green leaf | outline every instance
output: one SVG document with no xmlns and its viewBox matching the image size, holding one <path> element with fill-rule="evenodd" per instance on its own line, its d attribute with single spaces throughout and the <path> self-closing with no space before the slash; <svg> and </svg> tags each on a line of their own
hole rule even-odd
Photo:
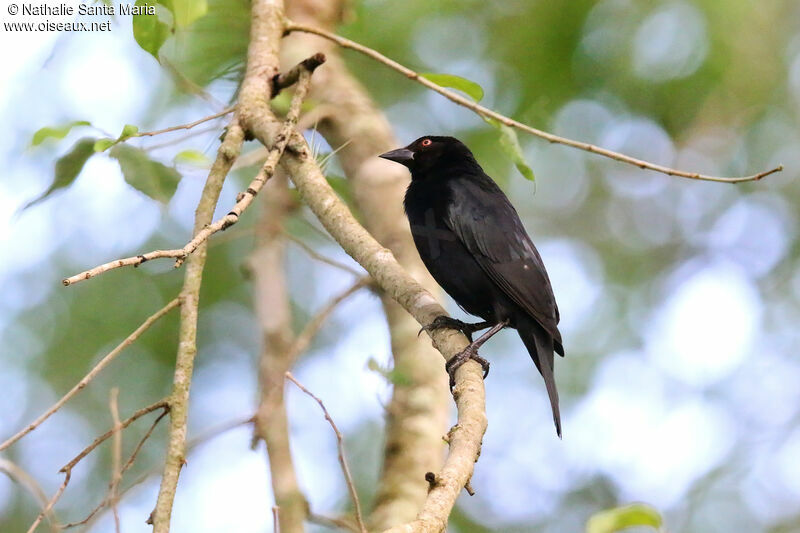
<svg viewBox="0 0 800 533">
<path fill-rule="evenodd" d="M 481 86 L 477 83 L 462 77 L 456 75 L 433 73 L 422 73 L 419 75 L 440 86 L 456 89 L 466 94 L 476 102 L 480 102 L 484 96 L 484 91 Z"/>
<path fill-rule="evenodd" d="M 132 18 L 132 25 L 134 38 L 141 48 L 152 55 L 157 60 L 159 60 L 158 54 L 160 49 L 170 34 L 170 29 L 168 25 L 160 21 L 157 15 L 136 14 Z M 143 6 L 147 4 L 147 0 L 137 0 L 134 6 Z"/>
<path fill-rule="evenodd" d="M 145 152 L 137 148 L 124 144 L 117 144 L 110 150 L 110 156 L 118 160 L 126 182 L 144 194 L 160 202 L 167 203 L 174 194 L 181 176 L 175 169 L 150 159 Z"/>
<path fill-rule="evenodd" d="M 89 126 L 92 124 L 87 121 L 74 121 L 64 125 L 55 127 L 44 127 L 36 131 L 32 137 L 31 146 L 38 146 L 48 138 L 62 139 L 70 132 L 72 128 L 79 126 Z"/>
<path fill-rule="evenodd" d="M 206 166 L 211 162 L 206 155 L 196 150 L 185 150 L 178 153 L 174 158 L 174 162 L 177 163 L 189 164 L 197 166 Z"/>
<path fill-rule="evenodd" d="M 54 180 L 45 192 L 33 200 L 27 203 L 22 210 L 26 209 L 48 197 L 51 193 L 59 189 L 67 187 L 72 184 L 80 173 L 87 160 L 95 153 L 94 150 L 95 139 L 90 137 L 86 137 L 77 141 L 73 146 L 71 150 L 56 161 Z"/>
<path fill-rule="evenodd" d="M 485 121 L 500 131 L 500 137 L 499 142 L 501 147 L 506 154 L 512 161 L 519 172 L 527 179 L 531 181 L 535 181 L 535 176 L 533 171 L 524 158 L 523 152 L 516 133 L 516 130 L 492 118 L 484 118 Z"/>
<path fill-rule="evenodd" d="M 128 124 L 126 124 L 123 128 L 122 132 L 116 142 L 121 142 L 137 134 L 139 130 L 137 126 Z"/>
<path fill-rule="evenodd" d="M 637 503 L 629 505 L 607 510 L 597 513 L 591 517 L 587 523 L 586 529 L 586 533 L 612 533 L 632 527 L 641 526 L 650 526 L 657 530 L 662 527 L 662 518 L 658 512 L 653 508 L 645 504 Z"/>
<path fill-rule="evenodd" d="M 95 152 L 102 152 L 106 150 L 115 144 L 115 140 L 108 138 L 102 138 L 95 141 L 93 148 Z"/>
<path fill-rule="evenodd" d="M 207 0 L 160 0 L 160 3 L 164 5 L 172 12 L 175 24 L 178 29 L 183 29 L 189 26 L 196 20 L 204 16 L 208 10 Z"/>
</svg>

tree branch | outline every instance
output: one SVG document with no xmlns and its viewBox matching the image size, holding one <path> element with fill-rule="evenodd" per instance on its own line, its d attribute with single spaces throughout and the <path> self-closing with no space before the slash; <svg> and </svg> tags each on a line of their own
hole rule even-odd
<svg viewBox="0 0 800 533">
<path fill-rule="evenodd" d="M 62 483 L 32 524 L 27 531 L 27 533 L 33 533 L 41 522 L 44 517 L 51 513 L 54 505 L 60 498 L 69 483 L 71 476 L 71 471 L 68 471 Z"/>
<path fill-rule="evenodd" d="M 507 126 L 515 128 L 553 143 L 561 144 L 603 156 L 621 162 L 668 175 L 698 180 L 731 183 L 736 183 L 759 180 L 769 175 L 784 170 L 782 165 L 750 176 L 734 177 L 718 177 L 683 171 L 652 163 L 590 144 L 558 136 L 529 126 L 478 104 L 425 78 L 418 73 L 387 57 L 373 49 L 320 28 L 285 20 L 287 33 L 296 31 L 314 34 L 330 40 L 341 46 L 361 53 L 385 65 L 412 80 L 442 95 L 453 102 L 473 111 L 481 117 L 494 119 Z"/>
<path fill-rule="evenodd" d="M 161 420 L 168 414 L 169 410 L 164 409 L 153 422 L 148 430 L 138 443 L 126 462 L 119 471 L 119 479 L 118 484 L 121 482 L 122 476 L 133 464 L 144 444 L 150 437 Z M 66 529 L 86 524 L 92 520 L 96 514 L 110 503 L 112 486 L 110 484 L 109 491 L 104 499 L 81 521 L 69 523 L 63 526 L 62 529 Z M 115 496 L 117 504 L 124 491 L 120 492 L 117 487 Z"/>
<path fill-rule="evenodd" d="M 79 381 L 76 385 L 52 406 L 29 425 L 8 439 L 0 445 L 1 452 L 35 429 L 73 397 L 98 375 L 113 359 L 136 340 L 159 319 L 180 304 L 180 299 L 176 298 L 154 314 L 147 318 L 139 327 L 95 365 L 86 376 Z"/>
<path fill-rule="evenodd" d="M 268 81 L 275 73 L 277 66 L 277 44 L 282 33 L 281 16 L 283 6 L 281 0 L 258 0 L 252 4 L 251 41 L 248 50 L 247 69 L 242 84 L 236 116 L 228 130 L 202 195 L 196 214 L 194 233 L 196 238 L 212 220 L 214 210 L 224 179 L 238 155 L 246 130 L 250 133 L 252 117 L 268 109 Z M 173 391 L 170 402 L 172 408 L 169 444 L 165 469 L 153 518 L 154 533 L 168 533 L 172 508 L 180 472 L 184 459 L 189 389 L 196 347 L 197 309 L 203 268 L 205 263 L 207 243 L 204 239 L 188 260 L 182 296 L 183 300 L 180 336 Z M 274 159 L 276 164 L 287 144 L 300 112 L 301 104 L 307 93 L 308 82 L 303 83 L 301 77 L 286 119 L 273 141 L 265 146 L 273 146 L 266 166 Z M 247 192 L 241 200 L 250 203 L 255 195 Z"/>
<path fill-rule="evenodd" d="M 156 402 L 135 412 L 128 418 L 95 439 L 94 441 L 60 469 L 59 472 L 64 473 L 69 473 L 77 464 L 97 447 L 119 431 L 123 430 L 140 418 L 145 415 L 160 409 L 165 412 L 170 411 L 171 407 L 167 398 Z"/>
<path fill-rule="evenodd" d="M 13 481 L 19 484 L 27 490 L 34 498 L 38 502 L 42 509 L 46 508 L 48 504 L 48 499 L 38 482 L 26 471 L 16 464 L 4 458 L 0 458 L 0 472 L 4 473 Z M 45 515 L 50 525 L 52 531 L 57 533 L 61 528 L 51 508 Z"/>
<path fill-rule="evenodd" d="M 262 344 L 259 368 L 260 397 L 254 424 L 253 448 L 259 439 L 265 441 L 275 505 L 281 510 L 276 516 L 282 533 L 302 533 L 308 509 L 308 503 L 299 486 L 290 447 L 290 432 L 284 397 L 284 374 L 295 362 L 289 351 L 293 341 L 292 313 L 285 270 L 286 248 L 283 225 L 290 209 L 291 199 L 288 189 L 288 181 L 284 173 L 279 173 L 267 185 L 263 199 L 261 218 L 256 227 L 256 248 L 248 261 L 253 280 L 253 296 L 256 315 L 261 327 Z"/>
<path fill-rule="evenodd" d="M 288 353 L 293 360 L 306 351 L 317 334 L 328 318 L 336 308 L 342 302 L 362 288 L 369 285 L 371 281 L 369 276 L 364 276 L 355 281 L 351 286 L 336 296 L 312 317 L 288 349 Z"/>
<path fill-rule="evenodd" d="M 235 111 L 235 106 L 231 106 L 219 112 L 211 115 L 186 124 L 174 126 L 158 130 L 143 132 L 138 132 L 130 137 L 140 137 L 160 135 L 160 134 L 182 130 L 187 130 L 206 122 L 219 118 Z"/>
<path fill-rule="evenodd" d="M 279 74 L 273 77 L 272 83 L 273 87 L 272 94 L 273 99 L 284 89 L 294 84 L 298 81 L 301 72 L 306 71 L 312 72 L 326 60 L 325 54 L 317 53 L 307 58 L 284 74 Z"/>
<path fill-rule="evenodd" d="M 363 87 L 349 72 L 335 43 L 314 35 L 297 32 L 284 39 L 283 53 L 291 61 L 319 50 L 326 54 L 328 65 L 313 76 L 311 98 L 320 104 L 314 109 L 320 111 L 314 119 L 325 139 L 334 150 L 351 185 L 355 202 L 367 230 L 392 251 L 402 267 L 436 297 L 442 292 L 422 263 L 412 241 L 402 203 L 409 179 L 406 169 L 377 159 L 374 155 L 393 149 L 399 144 L 386 118 Z M 419 327 L 416 321 L 389 296 L 382 294 L 381 298 L 390 334 L 394 368 L 409 379 L 393 385 L 391 400 L 387 408 L 383 461 L 374 503 L 368 522 L 371 529 L 382 529 L 414 519 L 426 498 L 428 486 L 424 479 L 425 472 L 440 470 L 445 450 L 440 436 L 446 431 L 450 406 L 447 379 L 439 358 L 427 339 L 417 335 Z M 291 0 L 287 14 L 292 20 L 330 29 L 339 24 L 344 8 L 342 1 Z"/>
<path fill-rule="evenodd" d="M 112 453 L 112 470 L 111 480 L 109 484 L 108 501 L 113 513 L 116 533 L 120 533 L 120 522 L 118 508 L 118 489 L 122 476 L 121 466 L 122 442 L 121 422 L 119 417 L 118 402 L 119 388 L 113 387 L 110 393 L 110 409 L 114 426 Z"/>
<path fill-rule="evenodd" d="M 67 286 L 90 278 L 107 271 L 126 266 L 137 266 L 152 259 L 161 258 L 176 258 L 175 268 L 180 267 L 187 256 L 191 254 L 212 235 L 229 227 L 238 222 L 241 215 L 250 205 L 263 186 L 272 176 L 285 147 L 288 137 L 288 133 L 279 138 L 261 169 L 253 179 L 245 192 L 240 194 L 239 199 L 228 214 L 211 224 L 207 225 L 197 232 L 193 237 L 183 248 L 168 250 L 157 250 L 140 255 L 116 260 L 99 266 L 63 280 L 63 284 Z M 292 117 L 287 117 L 285 131 L 290 132 L 297 120 L 297 114 Z"/>
<path fill-rule="evenodd" d="M 336 268 L 354 275 L 355 276 L 362 276 L 363 272 L 325 256 L 316 251 L 302 240 L 286 232 L 285 233 L 286 238 L 298 246 L 312 258 L 323 263 L 327 264 Z"/>
<path fill-rule="evenodd" d="M 302 197 L 326 229 L 351 257 L 364 267 L 378 285 L 400 304 L 422 325 L 429 324 L 435 317 L 448 314 L 429 293 L 399 265 L 391 252 L 379 244 L 357 221 L 332 189 L 316 164 L 303 137 L 295 132 L 282 165 L 289 173 Z M 481 441 L 486 428 L 485 395 L 481 366 L 470 360 L 457 370 L 454 392 L 458 413 L 458 423 L 452 433 L 449 454 L 439 475 L 440 483 L 429 492 L 417 520 L 412 523 L 414 530 L 427 531 L 443 531 L 450 511 L 460 491 L 470 478 L 479 453 Z M 439 330 L 431 334 L 435 346 L 448 359 L 465 348 L 469 342 L 463 334 L 450 330 Z M 256 124 L 252 131 L 263 142 L 268 139 L 267 127 Z"/>
<path fill-rule="evenodd" d="M 184 282 L 180 297 L 182 302 L 178 345 L 172 391 L 169 401 L 170 411 L 170 426 L 164 471 L 154 512 L 151 514 L 154 533 L 168 533 L 171 513 L 179 476 L 184 461 L 185 443 L 187 427 L 189 391 L 197 347 L 196 343 L 199 296 L 208 243 L 203 242 L 189 258 L 184 276 Z M 244 132 L 238 123 L 238 112 L 228 127 L 201 195 L 195 215 L 194 234 L 198 233 L 211 222 L 223 183 L 232 165 L 239 153 L 244 139 Z"/>
<path fill-rule="evenodd" d="M 286 372 L 285 377 L 296 385 L 302 391 L 316 401 L 322 410 L 326 419 L 334 431 L 337 441 L 337 445 L 338 457 L 354 507 L 357 524 L 361 533 L 367 533 L 362 516 L 360 504 L 357 493 L 347 461 L 344 449 L 344 443 L 342 435 L 329 413 L 321 399 L 315 395 L 298 381 L 294 377 L 290 372 Z"/>
<path fill-rule="evenodd" d="M 68 463 L 59 470 L 60 473 L 64 473 L 65 477 L 62 483 L 44 508 L 39 514 L 28 530 L 28 533 L 33 533 L 41 522 L 44 516 L 48 515 L 65 490 L 71 478 L 71 473 L 75 466 L 98 446 L 110 437 L 118 432 L 123 430 L 136 420 L 149 413 L 159 409 L 169 410 L 169 406 L 166 400 L 162 400 L 137 411 L 130 417 L 119 424 L 115 424 L 113 428 L 97 438 Z"/>
</svg>

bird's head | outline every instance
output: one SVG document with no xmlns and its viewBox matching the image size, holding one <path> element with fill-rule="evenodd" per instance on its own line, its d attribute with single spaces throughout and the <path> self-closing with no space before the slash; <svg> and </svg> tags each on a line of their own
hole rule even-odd
<svg viewBox="0 0 800 533">
<path fill-rule="evenodd" d="M 404 165 L 411 171 L 412 177 L 416 179 L 428 175 L 431 171 L 443 170 L 464 164 L 477 165 L 471 152 L 462 142 L 455 138 L 443 136 L 429 136 L 422 136 L 405 147 L 383 153 L 379 157 Z"/>
</svg>

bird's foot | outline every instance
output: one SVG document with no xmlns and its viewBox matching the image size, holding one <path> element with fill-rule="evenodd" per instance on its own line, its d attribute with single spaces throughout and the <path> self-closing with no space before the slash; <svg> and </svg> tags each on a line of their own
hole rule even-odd
<svg viewBox="0 0 800 533">
<path fill-rule="evenodd" d="M 450 378 L 450 389 L 452 390 L 455 385 L 455 374 L 458 368 L 470 359 L 474 360 L 482 366 L 484 373 L 483 377 L 484 379 L 489 375 L 490 362 L 478 354 L 478 347 L 471 344 L 463 350 L 447 361 L 445 367 Z"/>
<path fill-rule="evenodd" d="M 445 315 L 441 315 L 436 317 L 433 322 L 421 328 L 418 334 L 421 334 L 423 331 L 430 332 L 440 329 L 455 329 L 461 332 L 472 342 L 472 334 L 477 331 L 489 327 L 491 324 L 487 322 L 483 322 L 471 324 L 450 317 Z"/>
</svg>

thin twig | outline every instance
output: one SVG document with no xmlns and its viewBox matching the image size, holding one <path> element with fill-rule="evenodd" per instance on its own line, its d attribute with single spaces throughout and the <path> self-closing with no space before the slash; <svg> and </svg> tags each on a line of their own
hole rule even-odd
<svg viewBox="0 0 800 533">
<path fill-rule="evenodd" d="M 120 471 L 119 481 L 121 482 L 122 476 L 133 464 L 137 456 L 144 444 L 150 437 L 161 420 L 168 414 L 168 410 L 164 409 L 153 422 L 148 430 L 141 439 Z M 63 526 L 62 529 L 70 528 L 86 524 L 102 509 L 108 505 L 111 500 L 111 489 L 108 495 L 81 521 L 69 523 Z M 117 487 L 115 503 L 118 503 L 119 499 L 129 488 L 119 492 Z"/>
<path fill-rule="evenodd" d="M 149 413 L 158 409 L 169 410 L 169 405 L 167 400 L 162 400 L 149 406 L 136 411 L 132 416 L 119 424 L 115 424 L 113 428 L 97 438 L 88 446 L 63 467 L 58 471 L 65 474 L 64 480 L 57 491 L 37 517 L 34 522 L 28 530 L 28 533 L 33 533 L 40 523 L 44 516 L 48 514 L 63 493 L 71 478 L 71 473 L 75 466 L 98 446 L 110 437 L 123 430 L 136 420 Z"/>
<path fill-rule="evenodd" d="M 288 349 L 287 359 L 293 361 L 301 354 L 306 351 L 313 340 L 327 319 L 340 303 L 362 288 L 370 284 L 371 280 L 370 276 L 363 276 L 344 291 L 335 297 L 311 318 L 299 335 L 295 338 L 293 343 Z"/>
<path fill-rule="evenodd" d="M 62 280 L 63 286 L 68 286 L 86 280 L 113 269 L 129 266 L 138 266 L 144 262 L 159 258 L 177 258 L 186 256 L 183 249 L 174 249 L 170 250 L 158 250 L 132 257 L 117 260 L 103 264 L 78 274 Z"/>
<path fill-rule="evenodd" d="M 273 522 L 273 532 L 276 533 L 280 533 L 279 511 L 279 507 L 277 506 L 273 506 L 272 508 Z"/>
<path fill-rule="evenodd" d="M 148 430 L 140 440 L 128 459 L 121 469 L 121 474 L 123 474 L 130 469 L 144 444 L 152 434 L 161 420 L 163 418 L 168 414 L 169 410 L 165 409 L 153 422 Z"/>
<path fill-rule="evenodd" d="M 285 73 L 277 74 L 272 81 L 272 98 L 276 97 L 282 90 L 296 83 L 299 78 L 301 73 L 305 71 L 309 72 L 313 72 L 316 68 L 324 63 L 326 59 L 324 54 L 317 53 L 301 62 Z"/>
<path fill-rule="evenodd" d="M 308 517 L 308 521 L 325 527 L 345 529 L 356 533 L 360 533 L 359 528 L 348 520 L 344 518 L 330 517 L 313 513 L 310 513 Z"/>
<path fill-rule="evenodd" d="M 18 465 L 7 459 L 0 458 L 0 472 L 4 472 L 11 479 L 26 489 L 37 501 L 44 510 L 47 506 L 48 500 L 43 490 L 36 480 L 26 471 Z M 61 529 L 55 516 L 52 509 L 45 514 L 53 532 L 57 532 Z"/>
<path fill-rule="evenodd" d="M 122 444 L 122 439 L 121 424 L 119 415 L 118 404 L 119 389 L 115 387 L 111 389 L 109 402 L 112 419 L 114 426 L 113 430 L 114 432 L 112 442 L 112 474 L 109 488 L 108 501 L 113 513 L 116 533 L 120 533 L 120 519 L 117 505 L 118 499 L 118 487 L 122 477 L 121 466 Z"/>
<path fill-rule="evenodd" d="M 176 260 L 175 266 L 179 267 L 186 256 L 194 251 L 200 243 L 208 239 L 212 234 L 226 229 L 237 222 L 243 212 L 252 202 L 263 186 L 272 176 L 288 143 L 300 113 L 301 103 L 305 96 L 303 93 L 298 99 L 296 94 L 286 119 L 264 164 L 245 191 L 228 214 L 205 228 L 195 235 L 193 239 L 182 249 L 184 255 Z M 302 91 L 299 86 L 298 92 Z"/>
<path fill-rule="evenodd" d="M 368 47 L 322 29 L 285 20 L 286 33 L 294 31 L 309 33 L 328 39 L 343 47 L 359 52 L 399 72 L 408 78 L 442 95 L 455 103 L 473 111 L 482 117 L 494 119 L 507 126 L 515 128 L 553 143 L 557 143 L 593 153 L 621 162 L 672 176 L 715 182 L 735 183 L 759 180 L 769 175 L 784 170 L 782 165 L 753 175 L 740 177 L 718 177 L 683 171 L 652 163 L 590 144 L 558 136 L 529 126 L 476 103 L 427 79 L 418 73 Z"/>
<path fill-rule="evenodd" d="M 198 125 L 224 116 L 233 112 L 236 108 L 235 106 L 231 106 L 219 112 L 186 124 L 174 126 L 158 130 L 143 132 L 138 132 L 130 137 L 140 137 L 160 135 L 161 134 L 181 130 L 187 130 L 193 128 Z"/>
<path fill-rule="evenodd" d="M 356 519 L 361 533 L 368 533 L 363 521 L 360 504 L 355 486 L 348 465 L 345 455 L 343 437 L 324 404 L 320 398 L 315 395 L 298 381 L 290 372 L 286 372 L 285 377 L 292 382 L 302 391 L 316 401 L 322 410 L 326 419 L 332 428 L 336 436 L 337 442 L 338 457 L 355 510 Z"/>
<path fill-rule="evenodd" d="M 124 429 L 141 417 L 154 411 L 161 409 L 167 412 L 170 408 L 169 401 L 165 398 L 146 407 L 140 409 L 128 418 L 120 423 L 118 427 L 114 427 L 95 439 L 90 445 L 85 448 L 69 462 L 60 469 L 59 472 L 68 473 L 84 458 L 98 446 L 117 432 Z"/>
<path fill-rule="evenodd" d="M 89 373 L 82 379 L 68 392 L 52 406 L 29 425 L 8 439 L 0 445 L 1 452 L 35 429 L 60 408 L 91 381 L 120 353 L 131 344 L 154 323 L 171 310 L 181 304 L 177 297 L 143 322 L 139 327 L 95 365 Z"/>
<path fill-rule="evenodd" d="M 182 143 L 194 137 L 212 132 L 213 131 L 219 131 L 219 128 L 216 124 L 208 127 L 195 130 L 180 136 L 172 138 L 161 143 L 149 145 L 141 149 L 149 152 Z"/>
<path fill-rule="evenodd" d="M 210 430 L 209 431 L 190 440 L 187 444 L 187 451 L 191 451 L 196 447 L 226 432 L 246 424 L 253 422 L 254 418 L 252 416 L 246 419 L 228 422 Z M 123 475 L 132 465 L 136 456 L 144 443 L 152 433 L 160 421 L 169 412 L 165 409 L 154 421 L 147 433 L 140 441 L 136 448 L 122 469 Z M 103 509 L 104 509 L 109 501 L 105 497 L 102 502 L 95 507 L 83 520 L 64 525 L 61 529 L 65 529 L 87 524 Z M 128 486 L 121 490 L 119 494 L 120 499 L 124 496 L 132 489 L 139 485 L 160 471 L 160 466 L 149 470 L 141 475 Z"/>
<path fill-rule="evenodd" d="M 48 515 L 57 501 L 59 500 L 70 480 L 71 476 L 71 471 L 65 472 L 65 477 L 62 483 L 53 496 L 47 503 L 45 507 L 39 514 L 27 531 L 27 533 L 33 533 L 41 522 L 44 516 Z"/>
<path fill-rule="evenodd" d="M 339 269 L 350 273 L 356 276 L 363 276 L 364 272 L 325 256 L 315 250 L 302 240 L 292 235 L 288 232 L 284 232 L 287 239 L 296 244 L 310 256 L 314 259 Z"/>
</svg>

